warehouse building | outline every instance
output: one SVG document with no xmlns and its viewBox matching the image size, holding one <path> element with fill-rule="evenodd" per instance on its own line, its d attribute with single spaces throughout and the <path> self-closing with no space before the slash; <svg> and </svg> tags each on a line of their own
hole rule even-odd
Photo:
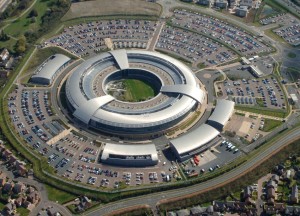
<svg viewBox="0 0 300 216">
<path fill-rule="evenodd" d="M 32 77 L 31 76 L 30 82 L 33 83 L 41 85 L 51 85 L 53 80 L 55 79 L 62 70 L 68 63 L 71 59 L 68 57 L 64 55 L 60 54 L 56 54 L 51 56 L 39 66 Z"/>
<path fill-rule="evenodd" d="M 175 155 L 180 161 L 184 161 L 190 158 L 194 155 L 204 151 L 208 149 L 214 142 L 210 142 L 217 137 L 220 133 L 218 130 L 211 126 L 207 124 L 203 124 L 194 130 L 177 138 L 170 141 L 170 145 L 172 150 Z"/>
<path fill-rule="evenodd" d="M 156 149 L 154 144 L 138 144 L 134 145 L 132 144 L 128 145 L 124 144 L 109 144 L 107 143 L 101 153 L 101 162 L 113 165 L 121 166 L 136 167 L 155 166 L 158 162 L 158 158 Z"/>
<path fill-rule="evenodd" d="M 234 111 L 234 107 L 235 103 L 232 101 L 222 99 L 217 101 L 217 104 L 212 114 L 209 118 L 207 123 L 213 127 L 220 131 L 222 131 L 225 126 L 231 117 Z"/>
</svg>

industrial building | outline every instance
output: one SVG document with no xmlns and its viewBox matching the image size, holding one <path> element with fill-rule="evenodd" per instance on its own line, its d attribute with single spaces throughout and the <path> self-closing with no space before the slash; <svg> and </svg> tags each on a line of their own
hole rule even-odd
<svg viewBox="0 0 300 216">
<path fill-rule="evenodd" d="M 216 107 L 209 119 L 208 118 L 207 124 L 203 124 L 197 128 L 175 139 L 170 140 L 170 146 L 172 150 L 176 157 L 180 161 L 184 161 L 190 158 L 194 155 L 206 150 L 217 142 L 217 139 L 215 142 L 213 141 L 220 133 L 231 117 L 234 111 L 234 102 L 227 100 L 221 99 L 223 100 L 218 100 Z"/>
<path fill-rule="evenodd" d="M 211 126 L 207 124 L 203 124 L 197 128 L 192 131 L 181 136 L 175 139 L 170 140 L 170 146 L 172 150 L 176 157 L 180 161 L 184 161 L 190 158 L 194 155 L 204 151 L 208 149 L 211 145 L 211 141 L 217 137 L 220 133 L 218 130 Z"/>
<path fill-rule="evenodd" d="M 212 114 L 209 118 L 207 123 L 213 127 L 220 131 L 222 131 L 225 126 L 230 119 L 234 111 L 234 107 L 235 103 L 232 101 L 221 99 L 217 101 L 217 104 Z"/>
<path fill-rule="evenodd" d="M 64 55 L 60 54 L 56 54 L 51 56 L 39 66 L 31 77 L 30 82 L 33 83 L 41 85 L 51 85 L 53 80 L 57 77 L 57 76 L 68 63 L 71 59 L 68 57 Z"/>
<path fill-rule="evenodd" d="M 66 93 L 69 107 L 75 118 L 88 126 L 110 134 L 125 135 L 133 136 L 139 134 L 162 133 L 182 120 L 194 109 L 204 101 L 205 93 L 200 88 L 199 83 L 191 70 L 181 62 L 170 57 L 159 53 L 147 51 L 135 50 L 114 50 L 100 55 L 90 59 L 81 64 L 69 77 L 66 84 Z M 107 93 L 107 84 L 114 80 L 122 79 L 123 78 L 128 78 L 149 79 L 159 89 L 159 93 L 153 98 L 149 100 L 141 102 L 124 102 L 116 99 Z M 93 83 L 97 81 L 97 85 Z"/>
<path fill-rule="evenodd" d="M 127 144 L 129 145 L 123 144 L 110 144 L 106 143 L 103 150 L 101 153 L 101 162 L 113 165 L 122 166 L 138 167 L 153 166 L 157 164 L 158 162 L 158 158 L 156 149 L 154 144 Z"/>
</svg>

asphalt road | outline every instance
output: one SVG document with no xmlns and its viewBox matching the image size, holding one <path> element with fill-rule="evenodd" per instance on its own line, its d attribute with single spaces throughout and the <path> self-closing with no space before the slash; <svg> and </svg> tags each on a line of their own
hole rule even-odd
<svg viewBox="0 0 300 216">
<path fill-rule="evenodd" d="M 234 179 L 259 165 L 264 161 L 268 159 L 274 152 L 278 151 L 283 147 L 287 145 L 300 137 L 299 128 L 292 130 L 284 136 L 278 139 L 277 142 L 267 149 L 260 152 L 254 157 L 250 160 L 235 169 L 224 174 L 209 181 L 197 184 L 179 189 L 145 195 L 110 203 L 106 205 L 101 206 L 97 208 L 92 211 L 85 214 L 91 216 L 105 215 L 114 211 L 120 209 L 143 204 L 148 204 L 154 208 L 161 200 L 168 199 L 176 198 L 191 194 L 197 192 L 204 192 L 210 190 L 214 188 L 222 185 L 225 183 L 233 181 Z"/>
</svg>

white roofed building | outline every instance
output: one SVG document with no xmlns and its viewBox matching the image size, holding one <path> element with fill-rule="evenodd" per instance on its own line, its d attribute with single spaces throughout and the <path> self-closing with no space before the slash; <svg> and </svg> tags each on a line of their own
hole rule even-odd
<svg viewBox="0 0 300 216">
<path fill-rule="evenodd" d="M 68 57 L 64 55 L 60 54 L 56 54 L 51 56 L 38 67 L 35 72 L 33 76 L 31 77 L 30 82 L 37 84 L 44 85 L 51 85 L 53 80 L 54 80 L 61 71 L 68 63 L 71 59 Z"/>
<path fill-rule="evenodd" d="M 101 154 L 101 162 L 113 165 L 124 166 L 136 167 L 153 166 L 157 164 L 158 162 L 158 158 L 156 148 L 154 144 L 127 144 L 129 145 L 123 144 L 107 144 L 109 143 L 105 144 L 104 148 Z"/>
</svg>

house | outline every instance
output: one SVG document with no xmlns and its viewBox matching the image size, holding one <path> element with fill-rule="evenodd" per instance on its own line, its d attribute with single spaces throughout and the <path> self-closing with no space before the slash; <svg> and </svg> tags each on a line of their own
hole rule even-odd
<svg viewBox="0 0 300 216">
<path fill-rule="evenodd" d="M 205 6 L 211 6 L 212 4 L 212 0 L 198 0 L 197 3 L 197 4 Z"/>
<path fill-rule="evenodd" d="M 279 176 L 275 174 L 273 174 L 271 178 L 272 182 L 273 180 L 277 185 L 279 182 Z"/>
<path fill-rule="evenodd" d="M 176 213 L 174 212 L 167 212 L 166 216 L 176 216 Z"/>
<path fill-rule="evenodd" d="M 190 211 L 187 209 L 182 209 L 176 212 L 177 214 L 177 216 L 190 216 Z"/>
<path fill-rule="evenodd" d="M 7 176 L 6 175 L 5 173 L 1 173 L 0 176 L 0 187 L 3 187 L 5 185 Z"/>
<path fill-rule="evenodd" d="M 227 9 L 228 5 L 228 1 L 226 0 L 216 0 L 215 2 L 215 6 L 221 9 Z"/>
<path fill-rule="evenodd" d="M 26 193 L 30 194 L 31 193 L 35 191 L 35 188 L 31 186 L 29 186 L 26 191 Z"/>
<path fill-rule="evenodd" d="M 11 71 L 5 70 L 0 70 L 0 78 L 7 78 L 9 76 L 10 72 Z"/>
<path fill-rule="evenodd" d="M 25 197 L 21 196 L 19 197 L 16 199 L 15 199 L 14 203 L 17 207 L 21 207 L 22 206 L 24 201 L 26 200 Z"/>
<path fill-rule="evenodd" d="M 290 202 L 295 204 L 298 203 L 298 186 L 295 184 L 292 188 L 292 192 L 290 198 Z"/>
<path fill-rule="evenodd" d="M 291 174 L 291 170 L 289 170 L 291 169 L 287 170 L 284 176 L 285 181 L 286 180 L 288 180 L 292 177 Z"/>
<path fill-rule="evenodd" d="M 248 186 L 244 188 L 243 198 L 246 199 L 249 197 L 252 197 L 252 188 L 249 186 Z"/>
<path fill-rule="evenodd" d="M 241 7 L 237 7 L 235 13 L 237 16 L 242 17 L 247 17 L 248 11 L 248 10 L 247 6 L 239 6 Z"/>
<path fill-rule="evenodd" d="M 33 204 L 27 200 L 24 200 L 22 204 L 23 207 L 26 208 L 27 208 Z"/>
<path fill-rule="evenodd" d="M 2 192 L 9 193 L 11 192 L 13 187 L 14 187 L 14 183 L 12 182 L 6 182 L 4 185 L 2 190 L 4 191 Z"/>
<path fill-rule="evenodd" d="M 9 203 L 11 202 L 7 203 L 4 207 L 4 211 L 9 215 L 13 215 L 16 210 L 16 205 L 13 203 Z"/>
<path fill-rule="evenodd" d="M 47 209 L 47 212 L 48 216 L 58 216 L 61 214 L 58 212 L 57 211 L 55 208 L 51 207 Z"/>
<path fill-rule="evenodd" d="M 7 69 L 11 69 L 14 61 L 14 58 L 12 57 L 10 57 L 9 60 L 7 60 L 4 64 L 4 68 Z"/>
<path fill-rule="evenodd" d="M 254 0 L 241 0 L 239 4 L 240 6 L 244 6 L 248 8 L 252 8 L 253 6 Z"/>
<path fill-rule="evenodd" d="M 200 215 L 205 212 L 206 212 L 206 208 L 204 208 L 200 206 L 196 206 L 190 209 L 191 215 Z"/>
<path fill-rule="evenodd" d="M 9 52 L 5 47 L 5 50 L 4 48 L 0 54 L 0 60 L 3 61 L 7 60 L 9 57 Z"/>
<path fill-rule="evenodd" d="M 9 158 L 12 154 L 13 153 L 9 150 L 5 149 L 2 153 L 2 157 L 4 160 L 8 160 Z"/>
<path fill-rule="evenodd" d="M 277 185 L 275 181 L 271 180 L 269 180 L 267 184 L 267 188 L 272 188 L 276 190 L 277 189 Z"/>
<path fill-rule="evenodd" d="M 286 206 L 285 213 L 286 216 L 289 216 L 300 215 L 300 207 L 298 206 Z"/>
<path fill-rule="evenodd" d="M 5 146 L 2 144 L 0 144 L 0 152 L 2 156 L 2 152 L 5 150 Z M 2 139 L 1 141 L 3 142 Z"/>
<path fill-rule="evenodd" d="M 16 194 L 19 194 L 24 192 L 26 188 L 26 187 L 23 183 L 19 182 L 15 184 L 13 188 L 13 192 Z"/>
<path fill-rule="evenodd" d="M 267 199 L 271 199 L 271 198 L 275 199 L 275 194 L 276 196 L 275 189 L 271 187 L 272 188 L 268 188 L 267 191 Z"/>
<path fill-rule="evenodd" d="M 28 201 L 33 204 L 36 204 L 39 200 L 39 196 L 37 192 L 35 191 L 27 195 L 27 201 Z"/>
<path fill-rule="evenodd" d="M 14 165 L 17 160 L 17 158 L 13 155 L 11 155 L 9 159 L 9 163 L 10 165 Z"/>
<path fill-rule="evenodd" d="M 27 170 L 24 165 L 20 164 L 17 164 L 16 167 L 16 171 L 19 176 L 25 176 L 27 172 Z"/>
</svg>

